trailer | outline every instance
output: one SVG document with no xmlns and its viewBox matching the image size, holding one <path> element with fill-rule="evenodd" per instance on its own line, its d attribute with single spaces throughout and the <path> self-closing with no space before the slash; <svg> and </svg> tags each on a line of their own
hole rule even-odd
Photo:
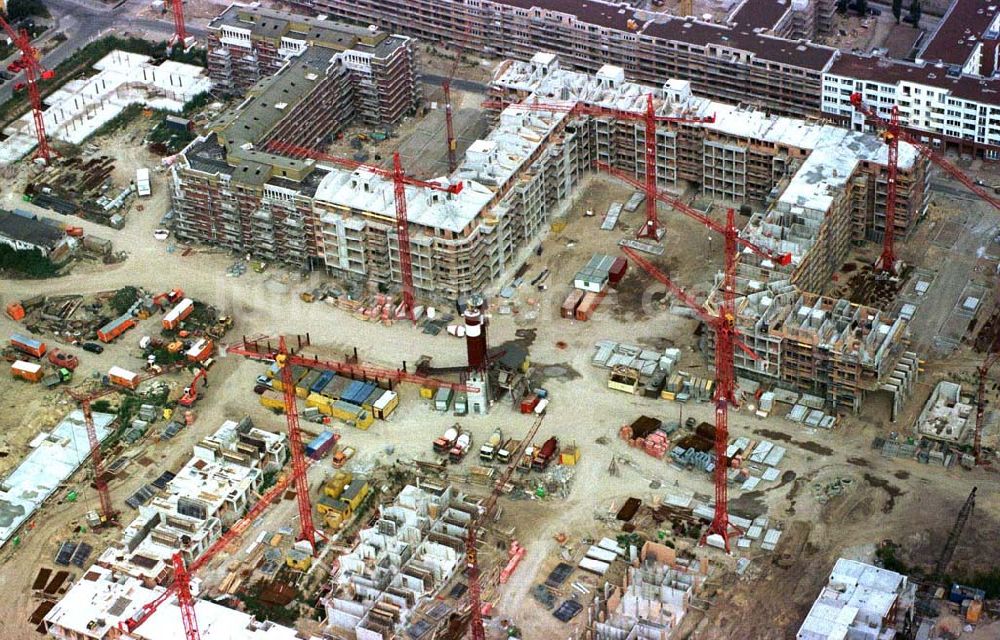
<svg viewBox="0 0 1000 640">
<path fill-rule="evenodd" d="M 532 469 L 536 471 L 544 471 L 548 466 L 552 459 L 555 455 L 558 447 L 557 437 L 553 436 L 544 442 L 542 446 L 534 456 L 532 462 Z"/>
<path fill-rule="evenodd" d="M 193 312 L 194 308 L 194 302 L 189 298 L 185 298 L 172 309 L 162 318 L 162 326 L 164 330 L 173 330 Z"/>
<path fill-rule="evenodd" d="M 100 328 L 97 332 L 98 339 L 105 343 L 109 343 L 128 330 L 136 326 L 135 319 L 129 314 L 124 314 Z"/>
<path fill-rule="evenodd" d="M 186 357 L 189 362 L 202 362 L 211 356 L 214 352 L 214 342 L 206 338 L 201 338 L 194 343 L 186 352 Z"/>
<path fill-rule="evenodd" d="M 17 350 L 37 358 L 43 357 L 48 347 L 45 343 L 21 334 L 13 334 L 10 338 L 10 345 Z"/>
<path fill-rule="evenodd" d="M 139 375 L 135 373 L 114 365 L 109 371 L 108 378 L 111 383 L 134 390 L 139 386 Z"/>
<path fill-rule="evenodd" d="M 34 383 L 39 382 L 43 376 L 43 370 L 41 364 L 18 360 L 12 364 L 10 372 L 13 377 L 22 379 Z"/>
</svg>

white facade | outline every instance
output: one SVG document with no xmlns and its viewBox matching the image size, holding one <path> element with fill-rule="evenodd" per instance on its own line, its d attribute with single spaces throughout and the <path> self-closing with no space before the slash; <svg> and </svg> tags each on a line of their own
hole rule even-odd
<svg viewBox="0 0 1000 640">
<path fill-rule="evenodd" d="M 822 109 L 824 113 L 850 117 L 852 128 L 860 131 L 865 127 L 864 116 L 855 110 L 849 101 L 853 92 L 861 93 L 866 104 L 877 110 L 881 117 L 889 119 L 893 105 L 898 105 L 900 122 L 905 126 L 924 130 L 939 135 L 986 145 L 1000 146 L 1000 104 L 958 97 L 947 86 L 933 86 L 924 83 L 905 80 L 893 82 L 854 78 L 827 72 L 823 75 L 822 96 Z M 920 76 L 933 80 L 946 78 L 947 69 L 934 67 L 934 71 L 928 73 L 926 68 L 921 68 Z M 998 157 L 996 150 L 986 150 L 987 157 L 994 160 Z M 966 77 L 965 83 L 978 81 Z"/>
</svg>

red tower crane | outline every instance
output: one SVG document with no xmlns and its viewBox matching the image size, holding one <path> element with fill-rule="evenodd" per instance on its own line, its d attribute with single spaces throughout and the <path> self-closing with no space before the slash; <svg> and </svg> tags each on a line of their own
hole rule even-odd
<svg viewBox="0 0 1000 640">
<path fill-rule="evenodd" d="M 15 30 L 4 18 L 0 16 L 0 25 L 7 34 L 13 44 L 21 53 L 19 60 L 21 68 L 25 71 L 27 90 L 31 106 L 37 142 L 36 157 L 41 158 L 48 163 L 54 154 L 48 143 L 45 132 L 41 98 L 38 81 L 42 79 L 48 80 L 54 77 L 54 72 L 43 68 L 40 62 L 40 53 L 31 43 L 31 38 L 26 29 Z"/>
<path fill-rule="evenodd" d="M 103 473 L 103 458 L 93 419 L 91 402 L 115 393 L 127 392 L 129 389 L 117 386 L 108 386 L 93 392 L 86 392 L 75 390 L 67 390 L 66 393 L 81 405 L 90 448 L 90 456 L 94 470 L 95 486 L 99 497 L 100 505 L 99 516 L 102 524 L 115 522 L 117 514 L 112 506 L 109 489 Z M 177 366 L 148 372 L 138 376 L 136 387 L 141 383 L 177 369 Z"/>
<path fill-rule="evenodd" d="M 478 541 L 478 535 L 477 530 L 480 522 L 487 521 L 496 506 L 498 499 L 521 459 L 523 452 L 534 438 L 544 418 L 544 414 L 540 414 L 535 419 L 527 434 L 521 441 L 516 451 L 514 451 L 507 469 L 494 485 L 494 488 L 487 500 L 480 506 L 479 517 L 472 520 L 469 524 L 466 540 L 467 567 L 468 571 L 471 636 L 473 640 L 485 640 L 486 636 L 482 618 L 481 585 L 476 546 Z"/>
<path fill-rule="evenodd" d="M 974 433 L 973 450 L 976 465 L 980 465 L 985 463 L 982 456 L 981 444 L 985 413 L 985 405 L 986 377 L 993 366 L 1000 358 L 1000 352 L 991 350 L 977 368 L 978 379 L 976 417 Z"/>
<path fill-rule="evenodd" d="M 573 104 L 553 104 L 538 102 L 513 103 L 517 108 L 554 112 L 567 112 L 573 115 L 583 114 L 598 117 L 610 118 L 623 121 L 643 121 L 645 131 L 644 159 L 645 167 L 645 184 L 640 187 L 646 194 L 646 220 L 636 237 L 659 240 L 662 236 L 663 231 L 658 219 L 656 208 L 657 183 L 656 178 L 656 159 L 657 149 L 656 130 L 658 122 L 665 122 L 699 124 L 707 124 L 715 122 L 715 115 L 707 116 L 662 116 L 656 114 L 652 92 L 647 97 L 646 106 L 643 113 L 584 104 L 580 102 Z M 487 101 L 482 104 L 482 108 L 503 109 L 508 104 L 500 101 Z"/>
<path fill-rule="evenodd" d="M 853 107 L 881 128 L 888 148 L 887 169 L 887 180 L 886 219 L 882 253 L 878 265 L 884 271 L 894 271 L 896 259 L 894 246 L 896 190 L 896 182 L 898 170 L 898 145 L 900 140 L 909 143 L 919 152 L 944 170 L 980 198 L 992 205 L 995 209 L 1000 209 L 1000 200 L 980 187 L 957 167 L 912 135 L 905 131 L 899 121 L 897 106 L 893 106 L 888 120 L 880 116 L 876 110 L 865 104 L 861 93 L 853 93 L 849 99 Z"/>
<path fill-rule="evenodd" d="M 730 465 L 726 455 L 728 444 L 728 408 L 730 403 L 735 403 L 734 351 L 737 346 L 755 360 L 759 357 L 738 338 L 735 326 L 735 278 L 738 232 L 734 223 L 734 211 L 728 209 L 725 239 L 726 260 L 722 287 L 723 298 L 718 317 L 705 312 L 702 306 L 635 250 L 623 246 L 623 251 L 639 266 L 650 275 L 667 286 L 673 294 L 698 314 L 701 319 L 714 330 L 716 337 L 715 362 L 716 376 L 715 399 L 715 445 L 716 459 L 714 472 L 715 500 L 713 519 L 702 540 L 703 544 L 710 534 L 717 534 L 722 537 L 726 553 L 730 551 L 729 539 L 732 526 L 728 514 L 728 484 L 727 472 Z"/>
<path fill-rule="evenodd" d="M 185 631 L 185 640 L 199 640 L 200 636 L 194 610 L 194 601 L 190 589 L 190 577 L 214 558 L 217 553 L 227 547 L 244 533 L 277 497 L 281 496 L 294 480 L 294 475 L 286 475 L 278 480 L 242 518 L 237 521 L 198 557 L 189 565 L 185 565 L 182 554 L 178 553 L 173 556 L 174 576 L 173 582 L 154 600 L 146 604 L 130 618 L 119 623 L 119 629 L 130 634 L 141 625 L 165 602 L 173 596 L 177 595 Z"/>
<path fill-rule="evenodd" d="M 471 20 L 467 20 L 466 26 L 461 40 L 456 48 L 454 60 L 448 74 L 442 82 L 446 128 L 448 160 L 449 172 L 454 172 L 457 168 L 457 141 L 454 130 L 453 113 L 450 90 L 452 81 L 458 68 L 461 57 L 467 46 L 471 33 Z"/>
<path fill-rule="evenodd" d="M 280 141 L 273 141 L 267 144 L 270 151 L 298 157 L 311 158 L 353 171 L 361 169 L 392 180 L 394 185 L 395 216 L 397 239 L 399 249 L 403 304 L 402 310 L 411 321 L 415 321 L 414 302 L 415 296 L 412 273 L 412 260 L 407 213 L 405 189 L 406 185 L 432 189 L 454 195 L 460 193 L 464 185 L 461 181 L 450 185 L 419 180 L 405 175 L 402 168 L 398 152 L 393 154 L 393 169 L 389 170 L 326 154 L 309 148 Z"/>
<path fill-rule="evenodd" d="M 183 9 L 183 0 L 171 0 L 172 11 L 175 27 L 175 33 L 171 40 L 172 45 L 178 44 L 184 49 L 187 38 Z"/>
</svg>

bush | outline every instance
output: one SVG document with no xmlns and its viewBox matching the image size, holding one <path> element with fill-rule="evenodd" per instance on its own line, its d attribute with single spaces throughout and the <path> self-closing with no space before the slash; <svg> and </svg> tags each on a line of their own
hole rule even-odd
<svg viewBox="0 0 1000 640">
<path fill-rule="evenodd" d="M 44 5 L 42 0 L 9 0 L 6 13 L 8 22 L 15 22 L 24 18 L 32 16 L 50 17 L 50 13 Z"/>
<path fill-rule="evenodd" d="M 0 271 L 8 271 L 32 278 L 44 278 L 54 276 L 57 272 L 59 267 L 37 250 L 16 250 L 5 244 L 0 244 Z"/>
<path fill-rule="evenodd" d="M 117 291 L 111 300 L 110 304 L 115 313 L 119 315 L 126 313 L 131 306 L 139 299 L 140 292 L 136 287 L 126 286 Z"/>
</svg>

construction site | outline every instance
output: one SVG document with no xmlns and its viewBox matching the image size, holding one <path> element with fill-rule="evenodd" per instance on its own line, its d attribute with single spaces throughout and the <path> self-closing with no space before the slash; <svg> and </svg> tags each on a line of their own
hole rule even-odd
<svg viewBox="0 0 1000 640">
<path fill-rule="evenodd" d="M 172 0 L 152 15 L 171 35 L 165 57 L 115 49 L 64 82 L 39 42 L 0 18 L 26 82 L 25 114 L 11 110 L 0 145 L 0 177 L 10 200 L 0 218 L 0 325 L 8 371 L 0 383 L 0 637 L 360 640 L 719 638 L 1000 638 L 1000 565 L 984 552 L 999 531 L 997 385 L 1000 220 L 995 167 L 983 154 L 963 156 L 912 128 L 913 116 L 851 85 L 848 119 L 816 115 L 830 65 L 844 58 L 832 34 L 845 19 L 834 3 L 632 4 L 539 2 L 379 5 L 333 1 L 196 7 Z M 957 0 L 927 20 L 931 48 L 969 0 Z M 627 57 L 639 45 L 671 52 L 653 66 Z M 756 58 L 726 63 L 717 46 Z M 730 63 L 759 70 L 733 75 Z M 478 23 L 501 14 L 496 30 Z M 435 27 L 424 14 L 445 12 Z"/>
</svg>

